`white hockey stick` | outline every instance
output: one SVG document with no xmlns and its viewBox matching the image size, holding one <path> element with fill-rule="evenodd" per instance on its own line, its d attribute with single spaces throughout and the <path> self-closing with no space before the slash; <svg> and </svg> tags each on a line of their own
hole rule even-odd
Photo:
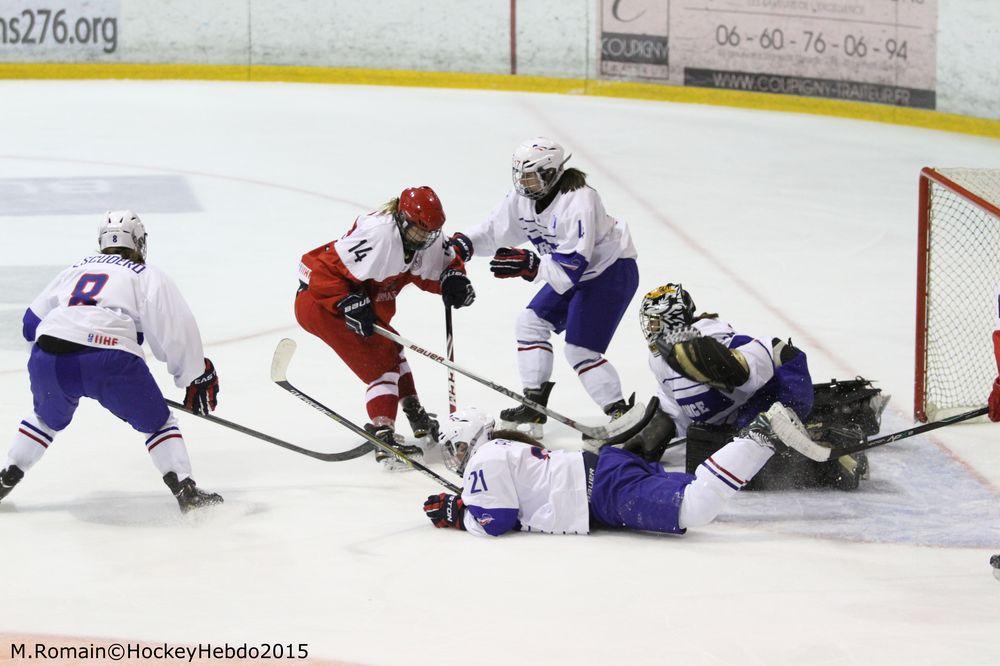
<svg viewBox="0 0 1000 666">
<path fill-rule="evenodd" d="M 377 333 L 403 346 L 443 365 L 478 382 L 584 434 L 589 439 L 600 440 L 610 438 L 632 426 L 632 419 L 620 418 L 614 422 L 614 427 L 600 426 L 587 426 L 560 414 L 522 395 L 478 375 L 469 370 L 390 331 L 376 324 L 375 329 Z M 637 403 L 629 412 L 637 414 L 640 419 L 646 408 L 641 403 Z"/>
</svg>

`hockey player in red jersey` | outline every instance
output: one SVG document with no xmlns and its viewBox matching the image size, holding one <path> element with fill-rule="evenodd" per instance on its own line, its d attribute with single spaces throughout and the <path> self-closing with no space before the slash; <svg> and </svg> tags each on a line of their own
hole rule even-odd
<svg viewBox="0 0 1000 666">
<path fill-rule="evenodd" d="M 998 375 L 993 384 L 992 390 L 988 399 L 989 410 L 988 414 L 990 419 L 995 422 L 1000 420 L 1000 288 L 998 288 L 998 293 L 993 305 L 994 311 L 997 316 L 996 330 L 994 331 L 992 336 L 996 361 L 998 369 Z"/>
<path fill-rule="evenodd" d="M 466 275 L 463 262 L 440 238 L 445 216 L 440 200 L 430 186 L 409 188 L 378 210 L 360 216 L 344 236 L 304 254 L 299 267 L 300 286 L 295 301 L 295 314 L 301 327 L 325 341 L 367 386 L 366 401 L 370 422 L 365 429 L 410 456 L 422 454 L 418 447 L 402 445 L 395 438 L 396 407 L 401 406 L 416 437 L 437 441 L 438 424 L 419 402 L 410 368 L 399 345 L 373 332 L 376 323 L 388 328 L 396 309 L 395 298 L 406 285 L 414 284 L 424 291 L 441 294 L 445 304 L 457 308 L 471 305 L 476 295 Z M 379 449 L 375 458 L 391 469 L 409 469 Z"/>
</svg>

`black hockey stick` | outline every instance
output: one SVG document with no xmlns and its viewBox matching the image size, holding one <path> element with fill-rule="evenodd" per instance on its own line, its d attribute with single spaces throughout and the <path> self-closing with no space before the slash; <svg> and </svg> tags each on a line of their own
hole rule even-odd
<svg viewBox="0 0 1000 666">
<path fill-rule="evenodd" d="M 811 448 L 817 455 L 806 456 L 817 462 L 824 462 L 837 459 L 843 456 L 865 451 L 954 424 L 985 415 L 988 411 L 988 406 L 936 421 L 911 428 L 887 435 L 855 445 L 833 448 L 819 446 Z M 668 449 L 686 443 L 686 439 L 678 439 L 673 441 L 668 445 Z"/>
<path fill-rule="evenodd" d="M 383 442 L 349 420 L 294 387 L 287 379 L 287 370 L 297 345 L 293 340 L 285 338 L 278 343 L 273 356 L 271 368 L 271 379 L 278 385 L 313 408 L 342 425 L 374 446 L 405 462 L 411 468 L 424 474 L 443 486 L 451 492 L 457 494 L 461 494 L 461 490 L 456 486 L 440 476 L 430 469 Z"/>
<path fill-rule="evenodd" d="M 403 346 L 464 375 L 488 387 L 554 419 L 582 433 L 588 438 L 598 440 L 609 439 L 613 434 L 606 426 L 587 426 L 560 414 L 522 395 L 484 378 L 435 353 L 424 348 L 381 326 L 375 325 L 375 331 L 381 335 Z M 622 423 L 622 430 L 626 429 Z"/>
<path fill-rule="evenodd" d="M 954 416 L 925 424 L 880 437 L 861 444 L 833 449 L 829 449 L 827 460 L 868 450 L 937 429 L 951 425 L 987 414 L 989 407 L 984 407 L 962 413 Z"/>
<path fill-rule="evenodd" d="M 250 436 L 303 455 L 326 462 L 337 462 L 355 459 L 372 451 L 374 447 L 367 442 L 347 451 L 330 453 L 323 453 L 298 446 L 213 415 L 194 414 L 180 403 L 167 399 L 167 404 L 176 409 Z"/>
<path fill-rule="evenodd" d="M 449 361 L 454 362 L 454 342 L 452 318 L 452 307 L 446 304 L 445 309 L 446 349 Z M 451 369 L 448 370 L 448 385 L 449 413 L 455 413 L 457 409 L 456 382 L 455 372 Z"/>
</svg>

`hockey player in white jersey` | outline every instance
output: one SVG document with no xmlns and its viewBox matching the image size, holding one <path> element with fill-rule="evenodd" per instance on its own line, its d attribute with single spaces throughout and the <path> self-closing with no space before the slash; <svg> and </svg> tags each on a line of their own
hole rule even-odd
<svg viewBox="0 0 1000 666">
<path fill-rule="evenodd" d="M 475 255 L 492 257 L 491 270 L 497 278 L 519 278 L 544 284 L 516 322 L 517 362 L 525 396 L 545 406 L 552 388 L 553 349 L 549 340 L 553 332 L 565 332 L 565 354 L 591 398 L 613 419 L 620 416 L 631 407 L 623 398 L 619 375 L 603 356 L 638 286 L 637 254 L 627 225 L 608 214 L 598 193 L 587 185 L 584 172 L 564 166 L 570 157 L 556 141 L 540 137 L 525 141 L 513 152 L 513 188 L 480 225 L 451 237 L 450 242 L 465 262 Z M 510 428 L 523 423 L 534 437 L 541 437 L 546 416 L 523 406 L 502 411 L 501 420 Z M 530 241 L 535 251 L 516 248 Z"/>
<path fill-rule="evenodd" d="M 699 466 L 695 474 L 666 472 L 659 463 L 651 463 L 626 450 L 605 445 L 598 454 L 585 451 L 551 451 L 520 432 L 494 430 L 494 420 L 474 407 L 456 412 L 442 428 L 442 452 L 447 466 L 464 476 L 462 495 L 442 493 L 427 497 L 423 509 L 435 527 L 460 529 L 478 535 L 498 536 L 514 530 L 561 534 L 585 534 L 602 527 L 682 534 L 688 529 L 710 524 L 725 507 L 729 499 L 744 486 L 783 445 L 796 446 L 807 439 L 801 425 L 790 411 L 777 402 L 725 446 Z"/>
<path fill-rule="evenodd" d="M 145 339 L 156 358 L 166 363 L 178 387 L 186 389 L 184 406 L 201 415 L 215 409 L 220 382 L 211 361 L 204 357 L 201 338 L 194 317 L 174 283 L 162 272 L 146 263 L 146 232 L 140 219 L 131 211 L 109 212 L 98 227 L 99 254 L 90 254 L 60 273 L 30 305 L 23 317 L 23 337 L 33 344 L 28 365 L 34 410 L 20 422 L 0 476 L 0 499 L 4 498 L 51 446 L 57 433 L 70 424 L 81 397 L 90 397 L 141 433 L 153 462 L 183 511 L 223 502 L 221 496 L 198 489 L 191 475 L 191 465 L 181 432 L 145 362 L 141 346 Z"/>
</svg>

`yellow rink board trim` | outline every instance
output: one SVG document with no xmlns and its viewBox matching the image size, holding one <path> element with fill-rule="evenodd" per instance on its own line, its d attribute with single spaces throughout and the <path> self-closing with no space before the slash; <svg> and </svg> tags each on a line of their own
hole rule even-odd
<svg viewBox="0 0 1000 666">
<path fill-rule="evenodd" d="M 254 81 L 430 87 L 573 94 L 698 104 L 842 117 L 1000 138 L 1000 121 L 939 112 L 869 103 L 751 92 L 627 82 L 514 75 L 289 66 L 178 64 L 10 63 L 0 63 L 0 79 L 104 79 Z"/>
</svg>

